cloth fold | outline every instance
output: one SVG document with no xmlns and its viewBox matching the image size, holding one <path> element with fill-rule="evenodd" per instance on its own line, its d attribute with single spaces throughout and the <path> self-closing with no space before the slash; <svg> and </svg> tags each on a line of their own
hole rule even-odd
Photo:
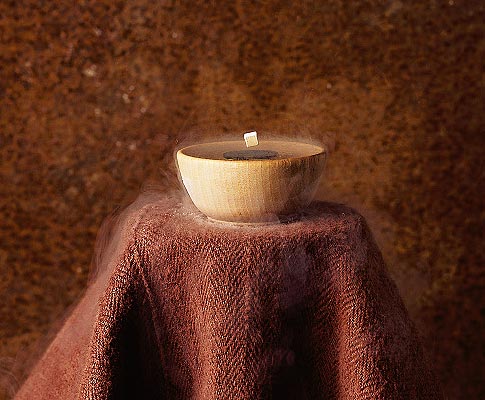
<svg viewBox="0 0 485 400">
<path fill-rule="evenodd" d="M 110 255 L 78 305 L 18 393 L 16 399 L 239 399 L 442 399 L 435 379 L 426 364 L 417 335 L 365 221 L 357 212 L 343 205 L 315 201 L 299 218 L 279 224 L 260 226 L 231 225 L 211 222 L 171 198 L 158 198 L 140 206 L 129 209 L 113 242 Z"/>
</svg>

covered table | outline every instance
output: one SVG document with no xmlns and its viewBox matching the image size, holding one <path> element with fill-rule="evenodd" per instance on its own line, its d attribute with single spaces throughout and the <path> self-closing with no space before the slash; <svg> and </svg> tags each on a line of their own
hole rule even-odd
<svg viewBox="0 0 485 400">
<path fill-rule="evenodd" d="M 17 395 L 17 399 L 252 399 L 436 399 L 441 397 L 434 379 L 426 366 L 417 336 L 394 284 L 389 277 L 380 253 L 362 216 L 344 205 L 316 202 L 297 218 L 277 224 L 258 226 L 242 226 L 211 222 L 174 198 L 155 196 L 137 201 L 122 215 L 110 245 L 104 251 L 96 277 Z"/>
</svg>

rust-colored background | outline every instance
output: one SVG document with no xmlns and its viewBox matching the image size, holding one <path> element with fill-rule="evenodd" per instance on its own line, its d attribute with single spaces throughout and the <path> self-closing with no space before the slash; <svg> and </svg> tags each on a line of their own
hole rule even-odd
<svg viewBox="0 0 485 400">
<path fill-rule="evenodd" d="M 318 138 L 335 147 L 318 197 L 352 204 L 367 217 L 412 316 L 424 338 L 425 348 L 450 399 L 485 398 L 484 277 L 485 91 L 485 5 L 480 1 L 349 1 L 181 2 L 137 0 L 129 1 L 11 1 L 0 1 L 0 374 L 7 395 L 23 377 L 14 367 L 29 355 L 68 306 L 78 299 L 86 284 L 96 233 L 106 215 L 135 195 L 146 178 L 156 178 L 169 190 L 177 185 L 173 172 L 172 150 L 192 131 L 192 139 L 248 130 Z"/>
</svg>

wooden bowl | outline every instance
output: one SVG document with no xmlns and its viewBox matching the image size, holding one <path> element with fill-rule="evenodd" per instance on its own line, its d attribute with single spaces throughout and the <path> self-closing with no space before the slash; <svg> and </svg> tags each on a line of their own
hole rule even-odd
<svg viewBox="0 0 485 400">
<path fill-rule="evenodd" d="M 192 145 L 178 150 L 176 157 L 182 182 L 195 206 L 208 217 L 220 221 L 246 223 L 264 223 L 278 220 L 280 216 L 296 213 L 311 202 L 326 162 L 326 153 L 323 147 L 302 142 L 280 141 L 261 141 L 258 146 L 247 148 L 243 141 L 224 141 Z"/>
</svg>

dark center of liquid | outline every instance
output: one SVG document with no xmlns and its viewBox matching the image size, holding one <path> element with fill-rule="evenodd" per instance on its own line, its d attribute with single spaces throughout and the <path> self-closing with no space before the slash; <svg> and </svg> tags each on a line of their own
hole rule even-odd
<svg viewBox="0 0 485 400">
<path fill-rule="evenodd" d="M 277 157 L 278 153 L 274 151 L 268 150 L 255 150 L 249 149 L 247 150 L 231 151 L 223 153 L 223 158 L 231 160 L 253 160 L 272 159 Z"/>
</svg>

